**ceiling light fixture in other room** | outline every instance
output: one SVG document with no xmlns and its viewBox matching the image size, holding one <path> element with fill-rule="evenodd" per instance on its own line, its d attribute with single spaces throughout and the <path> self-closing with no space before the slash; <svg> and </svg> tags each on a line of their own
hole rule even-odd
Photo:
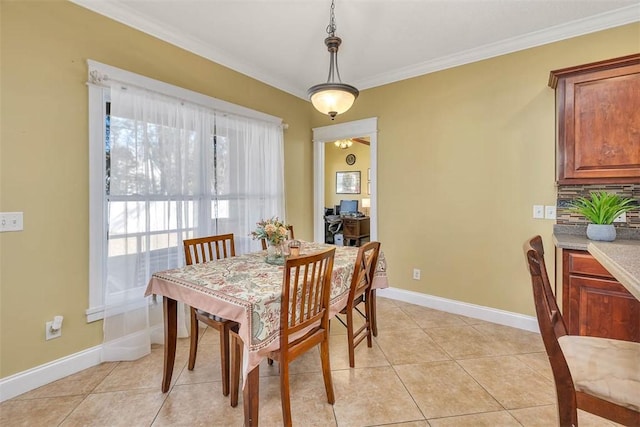
<svg viewBox="0 0 640 427">
<path fill-rule="evenodd" d="M 342 41 L 339 37 L 335 36 L 336 27 L 335 20 L 335 7 L 334 0 L 332 0 L 330 14 L 330 22 L 327 28 L 328 37 L 324 41 L 330 53 L 330 65 L 328 78 L 327 82 L 312 86 L 308 91 L 308 95 L 314 107 L 323 114 L 328 114 L 333 121 L 335 116 L 343 113 L 350 109 L 360 92 L 355 87 L 348 84 L 342 83 L 338 67 L 338 50 Z"/>
<path fill-rule="evenodd" d="M 352 146 L 353 145 L 353 141 L 350 139 L 341 139 L 343 140 L 338 140 L 334 142 L 334 145 L 339 148 L 342 149 L 346 149 Z"/>
</svg>

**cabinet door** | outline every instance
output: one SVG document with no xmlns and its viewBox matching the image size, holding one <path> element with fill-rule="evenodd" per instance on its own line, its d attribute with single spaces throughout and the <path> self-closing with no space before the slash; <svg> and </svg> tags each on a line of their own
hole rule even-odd
<svg viewBox="0 0 640 427">
<path fill-rule="evenodd" d="M 593 336 L 640 342 L 640 303 L 616 281 L 575 275 L 569 275 L 569 309 L 571 313 L 568 317 L 567 325 L 570 334 Z"/>
<path fill-rule="evenodd" d="M 637 182 L 640 177 L 640 55 L 636 55 L 623 60 L 590 64 L 581 67 L 553 72 L 557 78 L 556 102 L 557 106 L 557 161 L 558 183 L 563 184 L 596 183 L 624 183 Z"/>
</svg>

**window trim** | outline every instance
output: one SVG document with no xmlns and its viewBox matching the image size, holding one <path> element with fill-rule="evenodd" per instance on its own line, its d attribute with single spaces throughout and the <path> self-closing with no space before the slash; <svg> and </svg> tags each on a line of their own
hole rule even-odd
<svg viewBox="0 0 640 427">
<path fill-rule="evenodd" d="M 217 111 L 282 125 L 283 123 L 281 118 L 231 103 L 111 66 L 87 59 L 88 69 L 89 160 L 89 306 L 86 312 L 87 323 L 99 320 L 104 318 L 104 285 L 106 277 L 107 205 L 104 191 L 106 162 L 105 157 L 105 125 L 106 103 L 109 99 L 111 81 L 131 85 L 198 104 Z"/>
</svg>

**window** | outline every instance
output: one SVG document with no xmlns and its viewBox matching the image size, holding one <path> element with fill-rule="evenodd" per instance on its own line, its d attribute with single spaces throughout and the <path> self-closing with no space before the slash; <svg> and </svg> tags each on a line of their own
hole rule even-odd
<svg viewBox="0 0 640 427">
<path fill-rule="evenodd" d="M 182 240 L 196 236 L 232 232 L 236 235 L 236 248 L 239 253 L 250 251 L 257 243 L 250 240 L 249 233 L 259 219 L 275 215 L 284 216 L 282 121 L 276 118 L 89 60 L 90 168 L 90 296 L 87 320 L 102 319 L 106 295 L 144 290 L 152 272 L 177 267 L 183 264 Z"/>
</svg>

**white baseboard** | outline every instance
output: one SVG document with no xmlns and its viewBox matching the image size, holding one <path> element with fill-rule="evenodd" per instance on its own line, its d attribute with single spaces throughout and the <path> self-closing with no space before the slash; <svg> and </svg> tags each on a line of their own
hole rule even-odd
<svg viewBox="0 0 640 427">
<path fill-rule="evenodd" d="M 376 290 L 377 295 L 387 298 L 401 301 L 439 310 L 495 323 L 529 331 L 539 333 L 538 320 L 534 317 L 483 306 L 463 302 L 396 288 L 386 288 Z"/>
<path fill-rule="evenodd" d="M 13 375 L 0 380 L 0 402 L 7 400 L 34 389 L 101 363 L 102 344 Z M 539 332 L 537 319 L 534 317 L 492 308 L 395 288 L 377 289 L 377 295 L 383 297 L 410 303 L 451 313 L 479 319 L 534 332 Z"/>
<path fill-rule="evenodd" d="M 101 363 L 101 354 L 102 346 L 99 345 L 36 367 L 4 378 L 0 380 L 0 402 L 7 400 L 34 389 L 83 370 L 97 365 Z"/>
</svg>

